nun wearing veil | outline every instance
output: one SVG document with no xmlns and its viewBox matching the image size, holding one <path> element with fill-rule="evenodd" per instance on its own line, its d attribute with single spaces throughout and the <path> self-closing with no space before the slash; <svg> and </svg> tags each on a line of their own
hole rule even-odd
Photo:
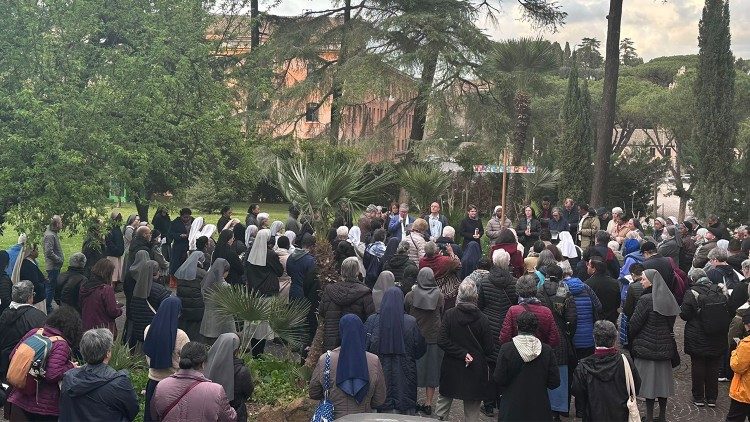
<svg viewBox="0 0 750 422">
<path fill-rule="evenodd" d="M 188 337 L 196 341 L 200 339 L 199 331 L 204 312 L 204 302 L 201 290 L 201 284 L 207 272 L 198 265 L 205 259 L 203 252 L 195 251 L 189 255 L 187 260 L 181 265 L 175 273 L 177 284 L 176 294 L 182 301 L 182 310 L 179 320 L 179 328 L 183 330 L 187 333 Z"/>
<path fill-rule="evenodd" d="M 271 235 L 271 231 L 267 229 L 262 229 L 258 233 L 249 254 L 245 268 L 248 289 L 264 297 L 271 297 L 279 294 L 279 279 L 284 273 L 284 269 L 277 254 L 273 249 L 276 240 Z M 250 324 L 249 329 L 253 336 L 251 341 L 253 357 L 256 357 L 263 353 L 266 341 L 274 338 L 267 320 L 256 324 Z"/>
<path fill-rule="evenodd" d="M 386 386 L 382 368 L 378 356 L 366 351 L 366 333 L 362 322 L 359 317 L 353 314 L 345 314 L 339 322 L 339 332 L 341 339 L 341 346 L 321 355 L 318 361 L 311 378 L 309 388 L 309 398 L 320 401 L 324 396 L 324 371 L 329 368 L 329 385 L 328 398 L 334 406 L 334 420 L 350 414 L 369 413 L 384 404 L 386 399 Z"/>
<path fill-rule="evenodd" d="M 230 268 L 229 264 L 224 258 L 219 258 L 214 261 L 204 277 L 201 284 L 201 292 L 203 296 L 204 304 L 204 311 L 199 330 L 204 342 L 207 344 L 212 345 L 221 334 L 228 333 L 236 333 L 235 323 L 233 317 L 218 312 L 216 305 L 211 301 L 208 298 L 214 289 L 230 286 L 225 279 L 229 272 Z"/>
<path fill-rule="evenodd" d="M 237 422 L 246 422 L 248 416 L 246 403 L 251 397 L 254 389 L 254 385 L 250 371 L 242 359 L 237 356 L 240 348 L 240 339 L 235 333 L 226 333 L 219 336 L 209 351 L 203 374 L 213 382 L 222 385 L 230 405 L 237 412 Z"/>
</svg>

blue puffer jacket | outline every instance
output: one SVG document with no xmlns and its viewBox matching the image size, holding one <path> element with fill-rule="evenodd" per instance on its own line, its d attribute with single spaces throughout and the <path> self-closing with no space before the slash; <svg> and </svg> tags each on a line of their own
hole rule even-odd
<svg viewBox="0 0 750 422">
<path fill-rule="evenodd" d="M 589 348 L 594 347 L 593 326 L 596 319 L 596 315 L 601 312 L 601 303 L 592 289 L 578 278 L 570 278 L 566 280 L 569 289 L 575 300 L 577 317 L 576 320 L 576 329 L 572 340 L 575 348 Z"/>
<path fill-rule="evenodd" d="M 635 263 L 643 263 L 645 258 L 640 251 L 635 251 L 625 256 L 625 259 L 623 265 L 620 270 L 619 278 L 623 278 L 630 274 L 630 266 Z"/>
</svg>

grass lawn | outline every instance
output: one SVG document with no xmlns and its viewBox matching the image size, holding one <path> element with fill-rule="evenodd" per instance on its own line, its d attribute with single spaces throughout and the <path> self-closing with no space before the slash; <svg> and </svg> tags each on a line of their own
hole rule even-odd
<svg viewBox="0 0 750 422">
<path fill-rule="evenodd" d="M 60 234 L 63 250 L 66 258 L 66 262 L 63 268 L 67 268 L 67 260 L 72 254 L 80 251 L 83 242 L 84 232 L 73 233 L 64 229 Z M 270 221 L 279 220 L 285 223 L 288 213 L 288 204 L 260 204 L 261 212 L 266 212 L 270 214 Z M 0 238 L 0 249 L 7 249 L 16 243 L 18 238 L 19 233 L 7 224 L 3 234 Z M 127 219 L 129 215 L 136 213 L 135 205 L 131 203 L 123 203 L 121 207 L 117 208 L 115 203 L 107 212 L 107 216 L 102 219 L 106 221 L 111 211 L 118 210 L 123 216 L 123 220 Z M 242 202 L 232 203 L 233 218 L 234 216 L 244 223 L 245 218 L 249 204 Z M 217 214 L 205 214 L 196 211 L 192 212 L 194 217 L 203 217 L 206 223 L 216 224 L 220 216 Z M 184 205 L 176 204 L 169 204 L 170 216 L 173 220 L 179 214 L 179 210 Z M 40 268 L 44 268 L 44 261 L 43 254 L 40 250 L 39 262 Z M 153 206 L 149 210 L 149 218 L 152 218 L 157 208 Z M 214 237 L 218 238 L 218 232 Z"/>
</svg>

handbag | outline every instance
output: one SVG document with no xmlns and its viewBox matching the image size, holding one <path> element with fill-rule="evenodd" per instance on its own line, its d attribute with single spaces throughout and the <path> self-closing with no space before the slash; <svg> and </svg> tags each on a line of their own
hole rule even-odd
<svg viewBox="0 0 750 422">
<path fill-rule="evenodd" d="M 330 371 L 331 359 L 330 351 L 327 351 L 325 361 L 323 382 L 324 396 L 317 407 L 311 419 L 311 422 L 330 422 L 334 420 L 334 407 L 332 402 L 328 398 L 328 394 L 330 386 Z"/>
<path fill-rule="evenodd" d="M 640 422 L 641 419 L 637 403 L 636 395 L 632 371 L 628 360 L 624 354 L 621 354 L 623 360 L 626 380 L 626 387 L 628 394 L 627 406 L 628 412 L 628 422 Z"/>
<path fill-rule="evenodd" d="M 671 336 L 671 344 L 672 354 L 670 359 L 672 368 L 675 368 L 679 366 L 681 362 L 681 358 L 680 355 L 674 334 L 672 331 Z"/>
</svg>

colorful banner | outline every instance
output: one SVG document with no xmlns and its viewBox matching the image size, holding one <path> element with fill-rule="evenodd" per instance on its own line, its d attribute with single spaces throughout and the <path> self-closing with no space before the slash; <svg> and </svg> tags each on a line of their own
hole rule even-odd
<svg viewBox="0 0 750 422">
<path fill-rule="evenodd" d="M 475 173 L 503 173 L 503 166 L 490 164 L 491 165 L 483 165 L 474 165 L 473 169 Z M 507 166 L 507 173 L 517 173 L 524 174 L 535 173 L 535 166 Z"/>
</svg>

